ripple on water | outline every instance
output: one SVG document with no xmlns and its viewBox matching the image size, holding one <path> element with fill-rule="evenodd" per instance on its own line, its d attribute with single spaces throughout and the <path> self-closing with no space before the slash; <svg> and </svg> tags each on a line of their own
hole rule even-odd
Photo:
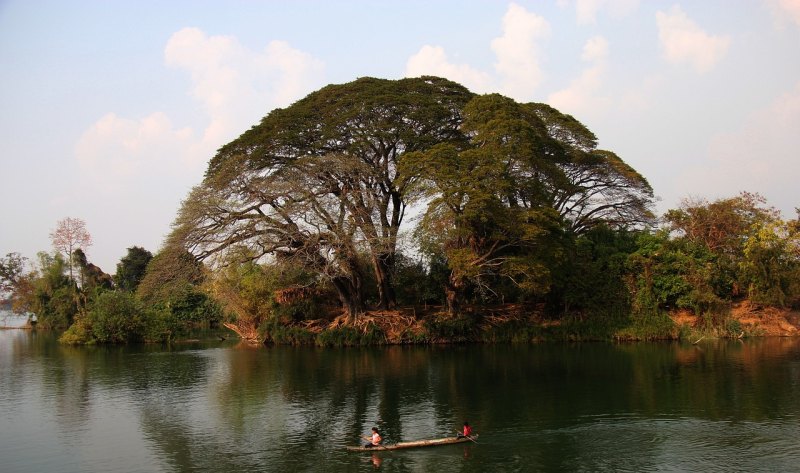
<svg viewBox="0 0 800 473">
<path fill-rule="evenodd" d="M 571 453 L 562 457 L 568 461 L 560 466 L 572 471 L 746 471 L 757 471 L 768 465 L 772 471 L 791 471 L 797 468 L 796 440 L 800 431 L 800 427 L 793 423 L 711 421 L 693 418 L 646 419 L 629 416 L 595 416 L 573 426 L 538 432 L 538 441 L 550 448 Z"/>
</svg>

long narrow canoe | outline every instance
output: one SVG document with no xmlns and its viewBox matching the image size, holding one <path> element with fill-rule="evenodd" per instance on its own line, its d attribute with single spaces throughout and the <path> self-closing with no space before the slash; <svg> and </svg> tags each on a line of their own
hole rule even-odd
<svg viewBox="0 0 800 473">
<path fill-rule="evenodd" d="M 475 441 L 478 436 L 477 434 L 469 437 L 448 437 L 436 439 L 423 440 L 403 442 L 399 442 L 394 444 L 390 444 L 371 447 L 357 446 L 348 446 L 345 448 L 349 451 L 375 451 L 392 450 L 425 447 L 471 442 Z"/>
</svg>

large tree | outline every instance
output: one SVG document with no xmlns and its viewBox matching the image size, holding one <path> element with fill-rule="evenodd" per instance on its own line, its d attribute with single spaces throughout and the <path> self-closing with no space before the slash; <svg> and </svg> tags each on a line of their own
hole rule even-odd
<svg viewBox="0 0 800 473">
<path fill-rule="evenodd" d="M 652 210 L 654 197 L 652 188 L 645 178 L 612 151 L 597 149 L 597 138 L 590 130 L 572 116 L 562 113 L 546 104 L 536 103 L 520 104 L 530 126 L 539 134 L 539 145 L 532 150 L 542 159 L 547 160 L 560 169 L 558 173 L 521 174 L 522 181 L 538 181 L 543 185 L 548 204 L 564 218 L 570 231 L 578 235 L 586 232 L 599 225 L 615 228 L 626 228 L 646 226 L 655 222 Z"/>
<path fill-rule="evenodd" d="M 464 143 L 443 143 L 423 152 L 407 154 L 402 168 L 431 199 L 423 223 L 423 236 L 436 242 L 448 261 L 451 273 L 446 291 L 449 309 L 454 312 L 467 282 L 481 288 L 488 276 L 508 278 L 517 285 L 536 292 L 546 291 L 550 277 L 548 268 L 557 252 L 559 226 L 576 236 L 601 224 L 616 228 L 640 225 L 651 220 L 652 191 L 647 181 L 611 152 L 598 150 L 595 136 L 575 119 L 543 104 L 520 104 L 496 93 L 473 98 L 465 107 L 461 129 L 470 140 Z"/>
<path fill-rule="evenodd" d="M 381 309 L 395 304 L 392 276 L 396 258 L 398 233 L 408 205 L 423 197 L 434 204 L 427 223 L 449 225 L 460 231 L 505 233 L 499 240 L 485 239 L 471 249 L 481 255 L 481 268 L 498 268 L 495 256 L 503 255 L 502 273 L 520 275 L 545 274 L 542 270 L 531 271 L 530 250 L 520 250 L 550 231 L 553 222 L 564 221 L 576 235 L 600 223 L 615 227 L 636 225 L 649 220 L 652 192 L 646 181 L 613 153 L 598 150 L 595 136 L 575 119 L 543 104 L 520 104 L 497 94 L 476 96 L 458 84 L 440 78 L 426 77 L 394 81 L 365 78 L 346 84 L 324 87 L 285 109 L 275 110 L 242 136 L 221 148 L 211 161 L 204 180 L 187 198 L 176 222 L 173 237 L 198 258 L 229 262 L 228 251 L 252 259 L 277 258 L 305 267 L 331 282 L 351 315 L 363 309 L 366 271 L 373 271 Z M 418 156 L 402 170 L 399 162 L 406 155 Z M 426 182 L 438 188 L 438 198 L 427 186 L 413 183 Z M 491 226 L 480 221 L 488 215 L 496 220 Z M 435 214 L 444 219 L 433 223 Z"/>
<path fill-rule="evenodd" d="M 442 143 L 425 152 L 410 153 L 403 158 L 401 168 L 408 176 L 415 176 L 415 183 L 430 199 L 420 230 L 424 248 L 430 252 L 442 252 L 451 271 L 445 289 L 448 312 L 458 312 L 467 283 L 481 290 L 490 290 L 487 281 L 498 277 L 505 278 L 530 291 L 539 292 L 548 287 L 549 273 L 540 256 L 544 243 L 560 227 L 557 212 L 547 206 L 547 183 L 565 180 L 557 164 L 559 147 L 548 135 L 541 122 L 522 106 L 508 98 L 495 94 L 475 98 L 465 108 L 462 129 L 471 139 L 461 145 Z"/>
<path fill-rule="evenodd" d="M 223 147 L 210 163 L 204 183 L 195 190 L 185 204 L 178 226 L 187 246 L 200 257 L 208 257 L 238 244 L 257 249 L 256 256 L 270 255 L 294 259 L 330 278 L 351 313 L 358 311 L 363 303 L 362 277 L 358 254 L 365 250 L 376 279 L 380 307 L 390 307 L 395 301 L 391 277 L 396 255 L 398 233 L 409 201 L 408 188 L 409 178 L 398 173 L 398 158 L 408 152 L 425 150 L 440 142 L 464 142 L 460 128 L 462 108 L 473 95 L 460 85 L 440 78 L 424 77 L 396 81 L 365 78 L 346 84 L 329 86 L 311 94 L 288 108 L 275 110 L 239 138 Z"/>
</svg>

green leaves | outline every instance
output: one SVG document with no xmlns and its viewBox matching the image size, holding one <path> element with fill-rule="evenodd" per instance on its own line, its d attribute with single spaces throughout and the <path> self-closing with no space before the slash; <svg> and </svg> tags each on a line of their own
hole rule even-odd
<svg viewBox="0 0 800 473">
<path fill-rule="evenodd" d="M 146 270 L 148 264 L 153 257 L 152 253 L 138 246 L 128 248 L 126 256 L 123 257 L 117 265 L 116 272 L 114 279 L 116 285 L 119 289 L 134 292 L 144 277 Z"/>
</svg>

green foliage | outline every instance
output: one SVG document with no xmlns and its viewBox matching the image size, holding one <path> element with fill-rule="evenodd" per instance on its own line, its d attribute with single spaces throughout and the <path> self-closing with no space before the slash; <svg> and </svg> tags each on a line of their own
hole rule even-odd
<svg viewBox="0 0 800 473">
<path fill-rule="evenodd" d="M 471 317 L 461 315 L 456 317 L 440 316 L 435 316 L 424 319 L 424 327 L 430 341 L 437 341 L 460 342 L 475 340 L 478 334 L 478 326 L 475 319 Z"/>
<path fill-rule="evenodd" d="M 262 265 L 249 261 L 242 264 L 229 266 L 223 271 L 217 273 L 211 287 L 214 295 L 228 314 L 232 322 L 245 324 L 257 327 L 264 327 L 267 323 L 271 328 L 277 324 L 289 325 L 294 322 L 317 316 L 321 313 L 325 295 L 331 296 L 323 291 L 317 291 L 313 275 L 298 267 L 278 263 Z M 279 302 L 275 295 L 280 291 L 287 293 L 287 297 Z"/>
<path fill-rule="evenodd" d="M 386 335 L 379 327 L 374 324 L 368 324 L 365 329 L 360 329 L 355 327 L 347 326 L 324 330 L 316 336 L 316 345 L 324 347 L 363 346 L 384 344 L 386 340 Z"/>
<path fill-rule="evenodd" d="M 12 252 L 0 259 L 0 295 L 7 293 L 13 294 L 18 289 L 21 282 L 25 276 L 25 267 L 28 259 L 16 252 Z"/>
<path fill-rule="evenodd" d="M 414 261 L 402 253 L 398 253 L 394 268 L 395 273 L 393 279 L 396 285 L 396 294 L 398 305 L 403 306 L 421 306 L 427 304 L 441 304 L 443 300 L 442 288 L 447 278 L 447 271 L 446 264 L 439 258 L 432 259 L 427 270 L 422 261 Z"/>
<path fill-rule="evenodd" d="M 60 342 L 67 344 L 123 344 L 137 342 L 169 342 L 175 339 L 177 335 L 184 333 L 186 325 L 171 312 L 163 308 L 144 306 L 133 293 L 125 291 L 104 291 L 91 301 L 85 312 L 76 317 L 75 322 L 61 335 Z"/>
<path fill-rule="evenodd" d="M 416 177 L 399 173 L 396 160 L 404 153 L 424 150 L 442 142 L 461 143 L 465 138 L 459 129 L 461 110 L 473 94 L 459 84 L 440 78 L 428 77 L 387 80 L 365 77 L 346 84 L 330 85 L 312 93 L 285 109 L 276 109 L 240 137 L 222 147 L 210 163 L 204 183 L 196 188 L 185 202 L 175 228 L 184 247 L 191 248 L 202 258 L 213 258 L 233 246 L 247 246 L 254 261 L 268 254 L 326 278 L 352 316 L 364 307 L 366 301 L 365 280 L 359 260 L 361 251 L 367 251 L 374 275 L 374 291 L 379 307 L 387 308 L 394 304 L 392 277 L 399 229 L 407 206 L 414 197 L 409 181 Z"/>
<path fill-rule="evenodd" d="M 635 314 L 653 314 L 662 310 L 677 309 L 689 309 L 699 314 L 711 311 L 718 312 L 725 307 L 724 301 L 718 294 L 718 289 L 714 284 L 719 280 L 720 272 L 716 271 L 718 258 L 705 247 L 685 239 L 671 240 L 665 231 L 654 234 L 642 234 L 639 238 L 639 249 L 629 256 L 627 263 L 631 275 L 629 284 L 634 295 L 634 302 L 633 306 Z"/>
<path fill-rule="evenodd" d="M 214 325 L 222 319 L 222 310 L 218 303 L 204 290 L 205 268 L 189 252 L 174 246 L 168 245 L 149 261 L 142 279 L 136 288 L 136 297 L 148 307 L 162 315 L 150 318 L 157 324 L 165 324 L 164 331 L 172 336 L 193 325 Z M 137 269 L 147 257 L 146 251 L 129 249 L 129 256 L 136 256 L 133 262 L 118 264 L 118 275 L 122 265 L 127 287 L 135 283 Z"/>
<path fill-rule="evenodd" d="M 630 323 L 616 330 L 613 337 L 618 340 L 662 340 L 675 339 L 677 336 L 678 328 L 672 320 L 666 313 L 658 313 L 643 317 L 630 317 Z"/>
<path fill-rule="evenodd" d="M 68 266 L 60 254 L 51 255 L 42 252 L 38 254 L 39 260 L 39 275 L 32 280 L 32 289 L 29 294 L 30 301 L 25 304 L 29 310 L 37 315 L 38 323 L 40 327 L 48 329 L 65 329 L 71 325 L 74 318 L 78 311 L 78 289 L 74 282 L 64 274 Z"/>
<path fill-rule="evenodd" d="M 149 251 L 137 246 L 127 248 L 127 253 L 120 261 L 117 265 L 114 277 L 114 281 L 118 289 L 133 292 L 136 290 L 146 273 L 147 267 L 153 256 Z"/>
<path fill-rule="evenodd" d="M 312 332 L 304 328 L 296 326 L 288 326 L 273 320 L 266 323 L 262 326 L 260 331 L 264 334 L 265 341 L 281 345 L 307 345 L 316 343 L 316 335 Z"/>
<path fill-rule="evenodd" d="M 144 311 L 141 305 L 132 294 L 121 292 L 108 291 L 99 295 L 81 321 L 75 324 L 75 330 L 68 330 L 65 335 L 64 342 L 79 343 L 80 337 L 88 337 L 82 343 L 125 343 L 143 340 L 144 326 Z"/>
<path fill-rule="evenodd" d="M 743 257 L 739 264 L 742 276 L 741 278 L 748 288 L 748 295 L 753 302 L 760 304 L 787 307 L 800 300 L 800 261 L 798 253 L 800 246 L 800 233 L 789 224 L 778 220 L 763 224 L 754 230 L 743 246 Z"/>
<path fill-rule="evenodd" d="M 554 267 L 554 286 L 548 301 L 550 306 L 561 308 L 566 314 L 572 311 L 585 312 L 594 315 L 607 315 L 617 313 L 629 313 L 631 304 L 630 293 L 624 281 L 628 273 L 626 263 L 630 255 L 637 250 L 636 233 L 620 230 L 614 230 L 605 226 L 598 226 L 577 237 L 568 252 L 568 257 L 564 264 Z"/>
<path fill-rule="evenodd" d="M 484 299 L 500 290 L 504 293 L 498 300 L 521 300 L 545 296 L 551 289 L 565 248 L 564 227 L 577 235 L 603 224 L 619 228 L 641 224 L 651 219 L 652 190 L 646 180 L 613 153 L 596 150 L 596 137 L 576 120 L 542 104 L 519 104 L 507 97 L 492 94 L 473 98 L 464 108 L 463 129 L 471 139 L 467 145 L 438 144 L 423 152 L 409 153 L 402 158 L 400 168 L 403 173 L 419 177 L 415 183 L 422 193 L 431 200 L 418 232 L 425 252 L 444 256 L 451 271 L 447 287 L 449 311 L 453 312 L 465 297 L 468 289 L 473 287 Z M 562 273 L 560 289 L 578 303 L 590 304 L 588 296 L 579 293 L 590 286 L 571 291 Z M 503 283 L 501 279 L 513 282 L 517 290 Z"/>
<path fill-rule="evenodd" d="M 418 345 L 431 343 L 431 340 L 428 335 L 425 331 L 417 331 L 410 328 L 406 328 L 400 335 L 399 338 L 398 343 L 403 344 L 416 344 Z"/>
<path fill-rule="evenodd" d="M 219 305 L 200 288 L 196 286 L 188 283 L 175 287 L 173 292 L 166 301 L 162 301 L 159 305 L 165 307 L 176 321 L 180 322 L 187 325 L 212 325 L 218 322 L 222 319 L 222 311 Z"/>
<path fill-rule="evenodd" d="M 139 302 L 132 294 L 123 292 L 110 291 L 101 294 L 94 302 L 86 316 L 86 322 L 91 328 L 92 341 L 98 343 L 125 343 L 143 340 L 144 325 L 143 308 Z"/>
<path fill-rule="evenodd" d="M 724 324 L 724 330 L 729 337 L 738 337 L 744 333 L 741 322 L 739 320 L 732 318 L 726 318 Z"/>
<path fill-rule="evenodd" d="M 196 260 L 194 256 L 184 249 L 173 244 L 169 244 L 156 255 L 148 263 L 145 274 L 137 288 L 136 294 L 144 302 L 150 304 L 156 304 L 169 301 L 174 291 L 183 287 L 187 284 L 198 286 L 205 280 L 205 270 L 202 264 Z"/>
<path fill-rule="evenodd" d="M 544 340 L 546 336 L 546 331 L 541 325 L 534 325 L 518 320 L 512 320 L 495 326 L 481 328 L 479 335 L 482 342 L 495 343 L 529 343 Z"/>
<path fill-rule="evenodd" d="M 92 332 L 92 328 L 86 316 L 77 316 L 73 324 L 59 337 L 59 342 L 69 345 L 76 345 L 93 344 L 97 342 Z"/>
</svg>

